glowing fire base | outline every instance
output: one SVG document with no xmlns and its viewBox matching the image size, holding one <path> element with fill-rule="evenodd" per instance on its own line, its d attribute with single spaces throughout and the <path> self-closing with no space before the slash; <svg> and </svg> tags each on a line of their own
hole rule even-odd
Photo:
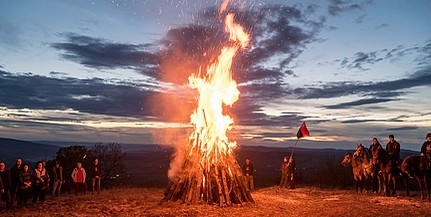
<svg viewBox="0 0 431 217">
<path fill-rule="evenodd" d="M 249 191 L 244 182 L 240 167 L 232 153 L 228 154 L 224 156 L 220 156 L 223 160 L 220 159 L 217 164 L 206 165 L 202 165 L 200 157 L 204 154 L 198 148 L 198 146 L 189 146 L 193 149 L 190 150 L 192 154 L 187 158 L 185 160 L 180 171 L 178 172 L 176 176 L 170 179 L 162 201 L 177 201 L 179 200 L 183 203 L 191 204 L 206 203 L 211 205 L 230 206 L 233 204 L 237 204 L 242 205 L 247 202 L 255 203 Z"/>
</svg>

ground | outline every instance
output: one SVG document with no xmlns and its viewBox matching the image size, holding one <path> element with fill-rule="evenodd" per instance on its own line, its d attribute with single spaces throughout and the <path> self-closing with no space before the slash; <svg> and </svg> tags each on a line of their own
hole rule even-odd
<svg viewBox="0 0 431 217">
<path fill-rule="evenodd" d="M 68 195 L 54 198 L 48 197 L 44 205 L 34 205 L 20 210 L 0 211 L 0 216 L 129 216 L 247 216 L 269 216 L 273 217 L 280 216 L 431 216 L 431 201 L 422 201 L 417 194 L 407 197 L 402 194 L 389 197 L 371 193 L 357 193 L 352 190 L 324 190 L 312 187 L 305 187 L 292 190 L 275 187 L 269 187 L 256 190 L 252 194 L 256 204 L 245 204 L 244 206 L 220 207 L 206 204 L 188 205 L 177 202 L 170 202 L 160 203 L 164 189 L 144 188 L 119 189 L 104 191 L 99 195 L 93 195 L 89 194 L 81 196 Z"/>
</svg>

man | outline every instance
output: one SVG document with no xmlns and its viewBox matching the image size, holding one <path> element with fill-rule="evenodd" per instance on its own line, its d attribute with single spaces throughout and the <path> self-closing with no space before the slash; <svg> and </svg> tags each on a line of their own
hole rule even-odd
<svg viewBox="0 0 431 217">
<path fill-rule="evenodd" d="M 63 181 L 63 168 L 57 160 L 55 163 L 55 166 L 52 168 L 53 180 L 52 196 L 60 196 L 62 183 Z"/>
<path fill-rule="evenodd" d="M 7 169 L 6 171 L 6 166 L 4 162 L 0 162 L 0 180 L 2 184 L 1 189 L 0 187 L 1 193 L 1 198 L 6 204 L 6 209 L 9 209 L 11 206 L 11 200 L 10 189 L 12 184 L 10 172 Z"/>
<path fill-rule="evenodd" d="M 295 178 L 296 180 L 295 172 L 296 164 L 295 160 L 293 156 L 291 156 L 288 163 L 288 174 L 289 188 L 291 189 L 295 189 Z"/>
<path fill-rule="evenodd" d="M 370 153 L 372 157 L 371 161 L 373 165 L 372 182 L 372 189 L 374 193 L 377 193 L 379 190 L 379 183 L 378 176 L 380 169 L 380 160 L 378 157 L 378 153 L 380 149 L 383 149 L 377 138 L 374 137 L 372 141 L 372 143 L 369 148 L 369 153 Z"/>
<path fill-rule="evenodd" d="M 422 156 L 426 156 L 428 163 L 429 165 L 431 162 L 431 133 L 428 133 L 426 136 L 426 140 L 423 144 L 421 148 L 421 154 Z"/>
<path fill-rule="evenodd" d="M 242 168 L 242 170 L 244 177 L 245 183 L 247 187 L 250 191 L 253 191 L 254 189 L 254 184 L 253 175 L 254 169 L 253 165 L 248 157 L 245 161 L 245 163 Z"/>
<path fill-rule="evenodd" d="M 10 192 L 11 196 L 11 207 L 14 204 L 18 188 L 20 181 L 20 174 L 22 170 L 22 158 L 17 158 L 16 161 L 15 165 L 10 169 L 11 177 L 11 182 L 12 180 Z"/>
<path fill-rule="evenodd" d="M 387 143 L 386 150 L 393 162 L 394 163 L 397 165 L 401 164 L 400 163 L 400 144 L 394 139 L 394 135 L 389 135 L 389 142 Z"/>
<path fill-rule="evenodd" d="M 99 195 L 100 194 L 100 190 L 101 176 L 101 165 L 99 163 L 99 159 L 95 157 L 91 173 L 92 177 L 92 194 L 94 194 L 95 187 L 97 187 L 97 191 Z"/>
</svg>

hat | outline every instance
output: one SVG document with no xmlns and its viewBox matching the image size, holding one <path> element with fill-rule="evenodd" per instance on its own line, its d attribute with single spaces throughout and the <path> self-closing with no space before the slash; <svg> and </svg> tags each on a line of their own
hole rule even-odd
<svg viewBox="0 0 431 217">
<path fill-rule="evenodd" d="M 431 137 L 431 133 L 427 133 L 426 137 Z"/>
</svg>

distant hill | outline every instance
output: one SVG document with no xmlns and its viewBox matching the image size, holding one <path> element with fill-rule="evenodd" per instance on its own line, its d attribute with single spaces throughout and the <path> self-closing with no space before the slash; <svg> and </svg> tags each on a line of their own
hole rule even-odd
<svg viewBox="0 0 431 217">
<path fill-rule="evenodd" d="M 58 146 L 49 145 L 31 142 L 12 139 L 6 138 L 0 138 L 0 160 L 5 162 L 8 169 L 14 164 L 17 157 L 23 158 L 24 162 L 31 163 L 36 162 L 40 160 L 49 160 L 55 158 L 56 154 L 60 147 Z"/>
</svg>

